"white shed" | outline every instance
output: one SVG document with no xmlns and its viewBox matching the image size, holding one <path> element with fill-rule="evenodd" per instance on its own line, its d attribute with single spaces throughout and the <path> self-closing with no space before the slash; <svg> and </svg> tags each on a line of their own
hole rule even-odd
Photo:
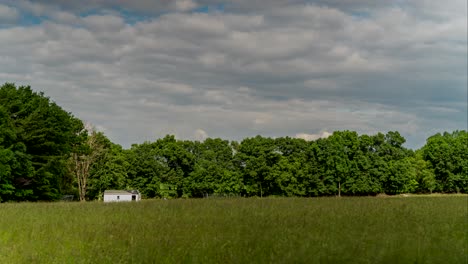
<svg viewBox="0 0 468 264">
<path fill-rule="evenodd" d="M 104 193 L 104 202 L 111 202 L 130 201 L 137 201 L 141 200 L 141 194 L 136 190 L 106 190 Z"/>
</svg>

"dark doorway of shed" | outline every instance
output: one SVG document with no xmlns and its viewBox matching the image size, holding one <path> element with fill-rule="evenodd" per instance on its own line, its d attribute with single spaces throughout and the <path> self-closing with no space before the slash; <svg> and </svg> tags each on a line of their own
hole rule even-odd
<svg viewBox="0 0 468 264">
<path fill-rule="evenodd" d="M 136 195 L 132 195 L 132 201 L 135 201 L 136 199 Z"/>
</svg>

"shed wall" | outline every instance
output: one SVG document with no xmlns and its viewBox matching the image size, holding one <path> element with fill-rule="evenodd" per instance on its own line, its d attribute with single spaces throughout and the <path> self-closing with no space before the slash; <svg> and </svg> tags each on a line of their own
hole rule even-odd
<svg viewBox="0 0 468 264">
<path fill-rule="evenodd" d="M 136 197 L 136 201 L 142 200 L 141 199 L 140 195 L 136 194 L 132 194 L 128 193 L 130 194 L 104 194 L 104 202 L 115 202 L 128 201 L 132 201 L 132 195 L 135 195 Z"/>
</svg>

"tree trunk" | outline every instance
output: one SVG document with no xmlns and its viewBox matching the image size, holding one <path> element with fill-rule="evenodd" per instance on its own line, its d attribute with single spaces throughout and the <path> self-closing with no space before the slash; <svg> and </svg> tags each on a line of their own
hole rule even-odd
<svg viewBox="0 0 468 264">
<path fill-rule="evenodd" d="M 85 197 L 87 188 L 87 179 L 89 175 L 89 172 L 90 162 L 89 158 L 83 155 L 84 156 L 79 156 L 77 153 L 73 154 L 74 171 L 77 181 L 80 201 L 85 201 Z"/>
<path fill-rule="evenodd" d="M 338 184 L 338 197 L 341 197 L 341 181 L 339 181 Z"/>
<path fill-rule="evenodd" d="M 263 196 L 263 194 L 261 182 L 260 183 L 260 189 L 261 199 Z"/>
</svg>

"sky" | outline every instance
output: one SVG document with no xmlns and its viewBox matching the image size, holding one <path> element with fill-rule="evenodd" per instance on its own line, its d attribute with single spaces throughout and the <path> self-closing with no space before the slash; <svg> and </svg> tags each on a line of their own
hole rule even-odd
<svg viewBox="0 0 468 264">
<path fill-rule="evenodd" d="M 371 135 L 379 132 L 398 131 L 406 138 L 406 147 L 416 149 L 424 145 L 426 138 L 441 131 L 467 130 L 467 0 L 436 1 L 432 0 L 315 0 L 238 0 L 228 1 L 206 0 L 87 0 L 77 1 L 55 0 L 0 0 L 0 83 L 11 82 L 17 85 L 30 85 L 35 91 L 42 91 L 64 109 L 104 133 L 114 142 L 128 148 L 131 144 L 152 141 L 171 133 L 180 139 L 203 140 L 208 137 L 238 140 L 258 135 L 269 137 L 296 137 L 311 140 L 330 135 L 334 130 L 349 130 Z"/>
</svg>

